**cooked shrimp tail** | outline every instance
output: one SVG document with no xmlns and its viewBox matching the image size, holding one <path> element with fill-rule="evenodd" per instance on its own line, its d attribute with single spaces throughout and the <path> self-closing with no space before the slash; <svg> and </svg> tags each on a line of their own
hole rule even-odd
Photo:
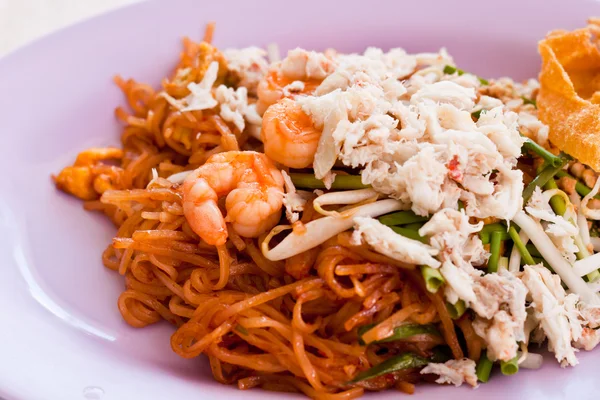
<svg viewBox="0 0 600 400">
<path fill-rule="evenodd" d="M 185 194 L 183 204 L 184 213 L 189 224 L 193 231 L 197 233 L 208 244 L 217 246 L 222 245 L 226 242 L 228 235 L 225 221 L 217 203 L 218 199 L 217 194 L 204 178 L 193 176 L 198 174 L 193 174 L 191 179 L 186 179 L 183 188 Z"/>
</svg>

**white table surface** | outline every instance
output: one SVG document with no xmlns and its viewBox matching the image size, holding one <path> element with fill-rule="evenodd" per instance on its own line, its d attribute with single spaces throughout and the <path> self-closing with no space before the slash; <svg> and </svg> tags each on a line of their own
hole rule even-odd
<svg viewBox="0 0 600 400">
<path fill-rule="evenodd" d="M 0 0 L 0 57 L 17 48 L 29 42 L 65 26 L 69 25 L 98 14 L 142 0 Z"/>
</svg>

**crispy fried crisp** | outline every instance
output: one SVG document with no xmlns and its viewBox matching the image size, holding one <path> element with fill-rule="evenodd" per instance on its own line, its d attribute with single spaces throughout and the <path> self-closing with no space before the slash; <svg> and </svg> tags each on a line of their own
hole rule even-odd
<svg viewBox="0 0 600 400">
<path fill-rule="evenodd" d="M 555 145 L 594 169 L 600 172 L 600 103 L 600 51 L 592 39 L 592 33 L 589 27 L 571 32 L 561 31 L 554 31 L 539 43 L 539 50 L 542 57 L 542 69 L 540 75 L 540 90 L 537 100 L 540 119 L 550 127 L 550 139 Z"/>
</svg>

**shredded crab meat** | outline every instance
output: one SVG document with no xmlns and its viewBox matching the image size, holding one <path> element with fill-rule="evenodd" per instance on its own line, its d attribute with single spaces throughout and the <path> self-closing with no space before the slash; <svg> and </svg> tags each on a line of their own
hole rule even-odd
<svg viewBox="0 0 600 400">
<path fill-rule="evenodd" d="M 209 66 L 204 75 L 202 80 L 198 83 L 193 82 L 188 85 L 189 95 L 183 99 L 183 108 L 179 103 L 178 106 L 183 111 L 189 111 L 211 109 L 217 106 L 218 102 L 212 97 L 212 88 L 217 79 L 219 67 L 218 62 L 214 61 Z"/>
<path fill-rule="evenodd" d="M 433 268 L 439 268 L 440 262 L 433 257 L 438 254 L 438 250 L 430 246 L 415 240 L 407 238 L 396 233 L 390 228 L 371 218 L 359 217 L 354 217 L 354 231 L 352 237 L 354 243 L 361 244 L 363 240 L 378 252 L 396 260 L 412 264 L 423 265 L 427 265 Z"/>
<path fill-rule="evenodd" d="M 286 217 L 291 224 L 295 223 L 299 220 L 300 212 L 304 211 L 305 203 L 314 196 L 309 192 L 301 191 L 297 191 L 290 177 L 285 171 L 281 171 L 284 180 L 285 192 L 283 199 L 283 204 L 286 210 Z"/>
<path fill-rule="evenodd" d="M 281 69 L 283 74 L 287 77 L 294 80 L 311 79 L 316 79 L 321 80 L 327 77 L 331 72 L 333 68 L 333 63 L 325 54 L 312 51 L 307 51 L 303 49 L 297 48 L 296 49 L 289 51 L 287 56 L 281 63 Z"/>
<path fill-rule="evenodd" d="M 256 94 L 256 89 L 260 80 L 264 77 L 268 70 L 267 51 L 257 47 L 249 47 L 240 49 L 227 49 L 222 52 L 227 62 L 228 69 L 231 73 L 235 74 L 239 82 L 237 83 L 239 87 L 245 87 L 250 94 Z"/>
<path fill-rule="evenodd" d="M 466 88 L 454 82 L 448 81 L 440 81 L 430 84 L 424 85 L 412 96 L 410 100 L 412 104 L 429 103 L 435 104 L 444 103 L 450 104 L 460 110 L 472 110 L 474 107 L 475 92 L 473 88 Z"/>
<path fill-rule="evenodd" d="M 283 91 L 284 96 L 289 97 L 290 97 L 294 94 L 300 93 L 303 89 L 304 90 L 305 86 L 304 82 L 300 81 L 293 81 L 293 82 L 285 86 L 282 91 Z"/>
<path fill-rule="evenodd" d="M 532 139 L 539 144 L 543 146 L 546 146 L 548 142 L 549 129 L 547 125 L 543 124 L 538 118 L 530 113 L 526 112 L 519 112 L 519 124 L 523 133 L 528 137 Z"/>
<path fill-rule="evenodd" d="M 571 263 L 575 262 L 576 258 L 576 254 L 579 250 L 575 242 L 574 236 L 579 233 L 579 229 L 576 223 L 567 219 L 571 213 L 566 213 L 565 216 L 556 215 L 549 203 L 552 191 L 543 192 L 537 186 L 525 208 L 528 214 L 540 221 L 545 231 L 561 253 L 564 258 Z"/>
<path fill-rule="evenodd" d="M 473 108 L 474 112 L 481 111 L 480 117 L 490 110 L 497 107 L 503 107 L 504 103 L 500 99 L 493 97 L 485 95 L 481 95 L 475 107 Z"/>
<path fill-rule="evenodd" d="M 450 261 L 446 260 L 441 266 L 440 270 L 448 285 L 445 292 L 446 298 L 451 304 L 455 304 L 458 300 L 463 300 L 470 304 L 476 301 L 475 293 L 473 289 L 474 281 L 474 276 L 470 274 L 466 271 L 458 267 Z"/>
<path fill-rule="evenodd" d="M 419 231 L 420 235 L 429 237 L 430 244 L 439 251 L 439 258 L 443 262 L 441 272 L 448 281 L 449 287 L 465 301 L 475 301 L 475 295 L 473 291 L 474 279 L 482 273 L 474 269 L 472 264 L 479 265 L 483 264 L 488 256 L 479 238 L 471 235 L 479 231 L 484 223 L 479 223 L 475 225 L 469 223 L 466 213 L 448 208 L 436 213 Z"/>
<path fill-rule="evenodd" d="M 526 318 L 526 312 L 524 307 L 527 290 L 520 280 L 506 270 L 502 270 L 494 274 L 487 274 L 479 278 L 474 289 L 477 296 L 477 300 L 472 306 L 475 312 L 480 316 L 487 319 L 493 319 L 498 312 L 503 310 L 508 311 L 513 318 L 515 323 L 515 336 L 517 341 L 524 341 L 524 325 Z"/>
<path fill-rule="evenodd" d="M 582 318 L 586 321 L 589 328 L 594 329 L 600 328 L 600 306 L 596 305 L 591 305 L 580 303 L 579 306 L 579 311 Z"/>
<path fill-rule="evenodd" d="M 429 236 L 431 245 L 440 251 L 438 258 L 443 261 L 440 271 L 447 283 L 445 291 L 446 300 L 454 305 L 460 298 L 477 314 L 473 326 L 479 336 L 483 338 L 487 345 L 489 358 L 507 361 L 514 358 L 518 349 L 517 342 L 525 340 L 525 323 L 527 316 L 525 308 L 526 288 L 514 275 L 505 270 L 492 274 L 483 275 L 481 271 L 474 268 L 473 265 L 481 265 L 487 260 L 488 254 L 484 249 L 480 239 L 473 234 L 481 230 L 483 223 L 471 224 L 466 213 L 451 209 L 443 209 L 435 214 L 419 231 L 420 235 Z"/>
<path fill-rule="evenodd" d="M 445 53 L 422 55 L 409 55 L 401 49 L 392 49 L 387 54 L 378 49 L 369 49 L 363 54 L 338 55 L 333 57 L 335 67 L 312 95 L 302 96 L 296 99 L 306 113 L 312 117 L 316 127 L 324 130 L 314 159 L 315 175 L 319 178 L 324 178 L 337 159 L 347 166 L 363 169 L 361 174 L 363 183 L 372 185 L 375 190 L 409 204 L 418 215 L 430 215 L 461 200 L 467 202 L 467 215 L 480 218 L 493 217 L 510 220 L 522 206 L 523 174 L 514 168 L 524 140 L 519 133 L 519 115 L 502 107 L 502 101 L 486 96 L 475 103 L 480 83 L 478 79 L 468 74 L 459 76 L 445 74 L 440 60 L 451 63 Z M 474 122 L 470 113 L 484 108 L 488 109 Z"/>
<path fill-rule="evenodd" d="M 477 317 L 473 322 L 473 327 L 478 336 L 482 337 L 487 346 L 487 355 L 492 360 L 497 360 L 508 361 L 516 356 L 518 348 L 515 338 L 514 332 L 517 327 L 510 315 L 505 311 L 500 311 L 490 320 Z"/>
<path fill-rule="evenodd" d="M 581 335 L 579 339 L 574 342 L 574 347 L 588 351 L 593 350 L 600 342 L 600 330 L 588 328 L 589 327 L 584 327 Z"/>
<path fill-rule="evenodd" d="M 256 109 L 256 105 L 249 100 L 249 90 L 247 86 L 240 85 L 236 89 L 223 85 L 213 88 L 218 76 L 219 68 L 219 64 L 215 61 L 210 64 L 202 79 L 199 83 L 191 82 L 188 86 L 190 94 L 182 99 L 178 100 L 173 98 L 164 92 L 161 94 L 172 105 L 183 112 L 190 111 L 208 110 L 218 107 L 219 115 L 226 121 L 232 124 L 239 132 L 243 132 L 247 128 L 250 133 L 255 137 L 260 129 L 262 119 Z"/>
<path fill-rule="evenodd" d="M 556 359 L 564 366 L 573 366 L 579 363 L 575 355 L 576 350 L 570 343 L 581 339 L 582 329 L 578 313 L 575 306 L 578 300 L 577 296 L 573 294 L 566 295 L 560 283 L 560 278 L 556 275 L 551 274 L 546 268 L 541 265 L 525 266 L 522 278 L 523 283 L 527 286 L 533 301 L 531 306 L 535 311 L 535 316 L 549 341 L 549 350 L 555 353 Z"/>
<path fill-rule="evenodd" d="M 460 386 L 465 382 L 474 387 L 478 386 L 478 381 L 476 373 L 476 365 L 474 361 L 470 359 L 465 358 L 460 360 L 451 360 L 444 363 L 430 363 L 419 372 L 422 374 L 432 374 L 440 376 L 436 381 L 436 383 L 443 384 L 452 384 L 456 386 Z"/>
<path fill-rule="evenodd" d="M 527 291 L 525 285 L 511 273 L 502 269 L 498 274 L 488 274 L 478 278 L 475 283 L 474 288 L 477 300 L 470 305 L 477 315 L 473 327 L 478 335 L 483 338 L 488 347 L 488 357 L 493 360 L 508 361 L 515 357 L 518 349 L 517 342 L 525 342 L 525 323 L 528 315 L 525 308 Z"/>
<path fill-rule="evenodd" d="M 259 115 L 254 104 L 248 104 L 248 93 L 246 87 L 240 87 L 235 89 L 220 85 L 215 91 L 214 96 L 220 107 L 220 116 L 226 121 L 231 123 L 242 133 L 246 127 L 246 123 L 256 126 L 260 126 L 262 119 Z"/>
</svg>

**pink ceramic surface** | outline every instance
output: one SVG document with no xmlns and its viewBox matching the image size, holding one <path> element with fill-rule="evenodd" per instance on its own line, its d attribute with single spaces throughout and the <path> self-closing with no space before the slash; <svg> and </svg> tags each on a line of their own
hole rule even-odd
<svg viewBox="0 0 600 400">
<path fill-rule="evenodd" d="M 74 159 L 77 152 L 92 145 L 118 144 L 120 128 L 113 115 L 113 108 L 124 100 L 111 80 L 115 73 L 156 84 L 172 69 L 180 49 L 180 36 L 201 37 L 206 21 L 217 21 L 215 42 L 219 47 L 278 44 L 284 49 L 296 46 L 320 49 L 331 47 L 344 51 L 362 51 L 368 44 L 385 48 L 400 46 L 410 51 L 434 51 L 445 45 L 461 67 L 485 77 L 507 75 L 521 79 L 536 76 L 539 63 L 535 42 L 551 29 L 582 27 L 587 16 L 600 14 L 600 3 L 586 0 L 418 1 L 347 0 L 343 2 L 319 0 L 288 1 L 218 1 L 174 0 L 139 4 L 88 21 L 45 38 L 0 60 L 0 275 L 0 397 L 11 399 L 108 399 L 275 399 L 288 396 L 256 390 L 242 391 L 213 382 L 205 359 L 183 360 L 171 352 L 169 339 L 172 328 L 164 323 L 137 331 L 123 323 L 115 305 L 123 286 L 122 277 L 102 267 L 100 255 L 116 229 L 103 217 L 83 211 L 80 202 L 55 190 L 49 176 Z M 581 365 L 573 369 L 562 369 L 549 359 L 541 371 L 523 371 L 514 377 L 493 376 L 490 383 L 475 389 L 419 385 L 416 398 L 470 399 L 475 398 L 541 399 L 592 398 L 593 389 L 598 388 L 599 352 L 580 355 Z M 368 395 L 372 398 L 389 399 L 399 396 L 395 391 Z"/>
</svg>

